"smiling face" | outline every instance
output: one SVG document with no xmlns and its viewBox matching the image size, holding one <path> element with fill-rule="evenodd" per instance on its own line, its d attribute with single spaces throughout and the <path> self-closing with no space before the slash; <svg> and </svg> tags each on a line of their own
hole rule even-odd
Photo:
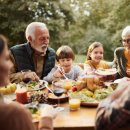
<svg viewBox="0 0 130 130">
<path fill-rule="evenodd" d="M 97 63 L 99 63 L 103 58 L 103 54 L 104 52 L 103 47 L 99 46 L 101 47 L 97 47 L 93 49 L 93 51 L 88 55 L 92 58 L 90 59 Z"/>
<path fill-rule="evenodd" d="M 122 42 L 124 47 L 130 51 L 130 34 L 126 34 L 122 36 Z"/>
<path fill-rule="evenodd" d="M 62 58 L 64 59 L 59 59 L 59 61 L 58 61 L 61 67 L 63 67 L 63 68 L 66 74 L 67 73 L 71 70 L 71 69 L 73 61 L 72 58 Z"/>
<path fill-rule="evenodd" d="M 39 27 L 37 27 L 35 31 L 34 38 L 30 36 L 29 39 L 29 43 L 30 41 L 31 46 L 36 52 L 40 53 L 44 56 L 46 53 L 47 48 L 49 43 L 49 38 L 50 38 L 48 29 L 42 29 Z"/>
</svg>

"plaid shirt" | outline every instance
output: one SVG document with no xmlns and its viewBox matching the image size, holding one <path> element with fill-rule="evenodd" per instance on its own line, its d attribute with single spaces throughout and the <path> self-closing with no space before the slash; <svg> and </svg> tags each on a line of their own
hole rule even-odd
<svg viewBox="0 0 130 130">
<path fill-rule="evenodd" d="M 114 130 L 122 128 L 130 128 L 130 86 L 125 86 L 127 87 L 121 88 L 123 89 L 117 90 L 110 96 L 106 99 L 101 102 L 98 107 L 96 117 L 96 130 Z M 114 94 L 118 94 L 119 90 L 120 92 L 122 91 L 124 93 L 119 94 L 118 97 L 113 100 Z"/>
</svg>

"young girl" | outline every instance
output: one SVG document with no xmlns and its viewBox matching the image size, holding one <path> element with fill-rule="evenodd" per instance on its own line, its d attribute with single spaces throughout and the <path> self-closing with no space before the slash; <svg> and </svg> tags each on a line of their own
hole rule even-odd
<svg viewBox="0 0 130 130">
<path fill-rule="evenodd" d="M 107 69 L 111 67 L 110 66 L 107 62 L 103 61 L 103 56 L 104 52 L 103 45 L 99 42 L 95 42 L 91 44 L 88 49 L 87 55 L 87 59 L 84 66 L 84 69 L 87 74 L 92 73 L 94 73 L 92 72 L 99 68 Z"/>
<path fill-rule="evenodd" d="M 58 63 L 51 71 L 45 78 L 44 76 L 44 80 L 48 81 L 49 82 L 53 82 L 51 81 L 59 79 L 61 78 L 62 79 L 66 79 L 66 78 L 74 80 L 76 80 L 78 77 L 79 76 L 83 74 L 83 70 L 78 66 L 77 65 L 73 65 L 73 62 L 75 58 L 73 50 L 68 46 L 62 46 L 57 50 L 56 55 L 56 59 Z"/>
</svg>

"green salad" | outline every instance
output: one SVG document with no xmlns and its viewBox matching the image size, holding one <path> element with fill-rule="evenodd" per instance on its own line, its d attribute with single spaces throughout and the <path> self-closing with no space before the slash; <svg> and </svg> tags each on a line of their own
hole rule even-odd
<svg viewBox="0 0 130 130">
<path fill-rule="evenodd" d="M 80 91 L 73 92 L 69 92 L 70 97 L 73 98 L 77 98 L 81 100 L 81 102 L 97 102 L 109 96 L 113 91 L 112 87 L 107 87 L 109 88 L 104 88 L 98 89 L 93 92 L 92 92 L 87 89 L 83 89 Z"/>
</svg>

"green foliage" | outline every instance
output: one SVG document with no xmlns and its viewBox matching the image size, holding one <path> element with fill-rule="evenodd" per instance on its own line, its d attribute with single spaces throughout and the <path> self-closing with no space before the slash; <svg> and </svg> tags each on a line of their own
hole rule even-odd
<svg viewBox="0 0 130 130">
<path fill-rule="evenodd" d="M 77 53 L 80 54 L 86 54 L 87 52 L 87 50 L 90 44 L 96 41 L 99 42 L 101 42 L 103 44 L 105 52 L 105 54 L 104 58 L 107 60 L 112 60 L 113 58 L 113 54 L 114 48 L 111 48 L 111 46 L 113 46 L 110 35 L 105 29 L 98 28 L 93 26 L 93 27 L 91 26 L 89 27 L 88 27 L 87 31 L 84 35 L 82 39 L 77 42 L 75 46 L 76 50 Z"/>
<path fill-rule="evenodd" d="M 75 61 L 73 62 L 78 63 L 84 63 L 86 60 L 86 55 L 75 55 Z"/>
<path fill-rule="evenodd" d="M 63 45 L 68 45 L 73 48 L 74 52 L 78 54 L 85 54 L 86 56 L 86 51 L 88 47 L 92 42 L 96 41 L 100 42 L 104 45 L 105 55 L 105 59 L 111 61 L 113 60 L 113 52 L 115 48 L 123 45 L 119 41 L 121 38 L 121 33 L 122 29 L 130 23 L 130 17 L 129 13 L 130 7 L 130 0 L 113 0 L 115 1 L 109 0 L 26 0 L 0 0 L 0 32 L 9 38 L 10 42 L 10 46 L 26 42 L 24 34 L 26 27 L 29 23 L 34 21 L 38 21 L 46 23 L 49 29 L 51 38 L 50 41 L 50 46 L 56 50 L 59 46 Z"/>
<path fill-rule="evenodd" d="M 22 43 L 26 41 L 24 37 L 24 32 L 27 25 L 29 23 L 33 21 L 39 21 L 44 22 L 47 24 L 50 31 L 51 39 L 52 46 L 57 46 L 61 45 L 61 37 L 62 33 L 60 32 L 63 32 L 69 28 L 69 24 L 73 23 L 74 21 L 72 12 L 70 6 L 68 6 L 68 1 L 65 2 L 58 0 L 57 1 L 53 0 L 47 1 L 49 0 L 36 0 L 38 1 L 32 0 L 24 1 L 26 0 L 5 0 L 1 0 L 0 3 L 0 22 L 1 26 L 0 31 L 1 32 L 7 36 L 10 40 L 12 44 L 12 45 L 18 43 Z"/>
</svg>

